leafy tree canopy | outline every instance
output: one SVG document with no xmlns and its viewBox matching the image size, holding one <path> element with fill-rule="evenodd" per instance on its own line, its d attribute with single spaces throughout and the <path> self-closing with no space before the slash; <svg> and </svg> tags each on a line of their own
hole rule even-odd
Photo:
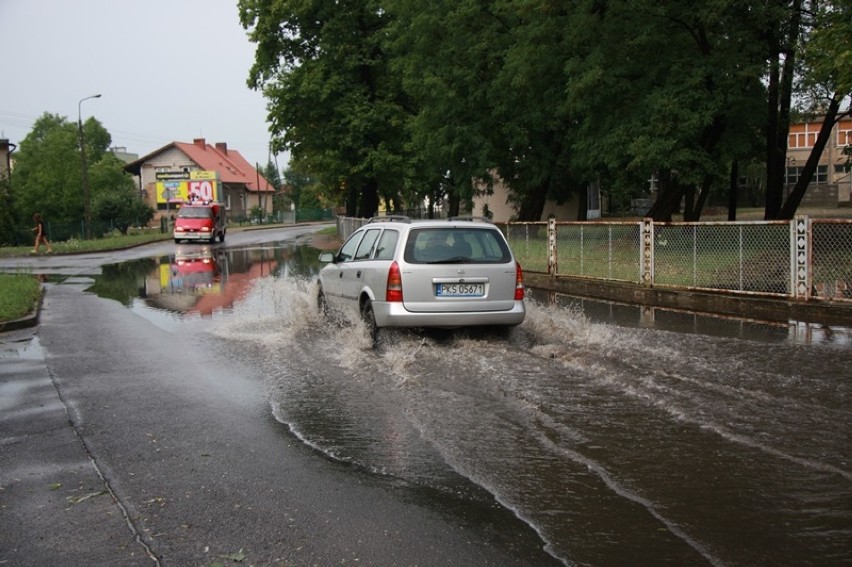
<svg viewBox="0 0 852 567">
<path fill-rule="evenodd" d="M 19 225 L 27 225 L 34 213 L 40 213 L 52 222 L 77 225 L 83 217 L 82 165 L 79 148 L 79 128 L 77 124 L 57 115 L 45 113 L 35 123 L 32 130 L 21 143 L 15 155 L 15 167 L 12 197 L 15 216 Z M 110 202 L 94 209 L 96 218 L 114 222 L 123 232 L 131 224 L 149 221 L 151 217 L 141 208 L 130 205 L 130 197 L 142 203 L 137 194 L 131 177 L 123 169 L 123 163 L 107 150 L 111 143 L 111 135 L 95 118 L 91 117 L 83 124 L 89 170 L 90 192 L 93 204 Z M 132 213 L 122 212 L 115 205 L 123 202 Z"/>
<path fill-rule="evenodd" d="M 511 188 L 521 219 L 539 219 L 546 199 L 564 200 L 592 183 L 602 183 L 610 196 L 623 201 L 646 192 L 653 177 L 659 194 L 651 214 L 669 220 L 685 201 L 687 218 L 697 218 L 711 193 L 723 191 L 737 163 L 764 162 L 767 216 L 773 218 L 781 212 L 781 183 L 792 104 L 821 92 L 821 109 L 832 109 L 831 102 L 845 100 L 834 117 L 847 114 L 850 89 L 850 0 L 772 0 L 758 4 L 733 0 L 495 0 L 436 0 L 419 4 L 401 0 L 239 0 L 241 20 L 258 48 L 248 83 L 269 98 L 271 128 L 278 148 L 291 150 L 295 166 L 324 188 L 322 193 L 347 205 L 347 214 L 371 214 L 382 197 L 389 203 L 449 200 L 451 212 L 489 186 L 491 175 L 499 175 Z"/>
<path fill-rule="evenodd" d="M 345 184 L 356 189 L 358 194 L 346 198 L 347 213 L 371 216 L 377 211 L 380 193 L 390 194 L 399 182 L 402 170 L 402 132 L 403 112 L 397 99 L 400 90 L 398 78 L 388 71 L 388 62 L 383 49 L 384 33 L 389 17 L 376 1 L 338 2 L 327 0 L 240 0 L 240 19 L 246 28 L 253 28 L 249 38 L 258 44 L 256 58 L 250 73 L 249 86 L 263 90 L 270 101 L 270 127 L 275 151 L 289 150 L 302 169 L 332 190 Z"/>
</svg>

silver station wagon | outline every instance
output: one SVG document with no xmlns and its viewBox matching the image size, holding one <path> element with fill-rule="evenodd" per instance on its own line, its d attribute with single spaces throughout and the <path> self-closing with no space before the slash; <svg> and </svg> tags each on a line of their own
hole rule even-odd
<svg viewBox="0 0 852 567">
<path fill-rule="evenodd" d="M 347 312 L 364 319 L 375 345 L 380 328 L 388 327 L 453 328 L 477 326 L 513 327 L 523 322 L 525 315 L 523 274 L 501 231 L 488 221 L 465 218 L 421 221 L 395 216 L 374 218 L 351 235 L 336 254 L 325 253 L 319 259 L 326 264 L 319 273 L 318 305 L 324 313 Z"/>
</svg>

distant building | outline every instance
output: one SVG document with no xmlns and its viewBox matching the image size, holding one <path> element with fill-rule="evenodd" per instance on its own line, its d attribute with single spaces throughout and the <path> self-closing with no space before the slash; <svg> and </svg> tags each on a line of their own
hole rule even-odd
<svg viewBox="0 0 852 567">
<path fill-rule="evenodd" d="M 516 203 L 512 201 L 510 188 L 501 177 L 495 175 L 492 187 L 491 194 L 484 194 L 485 186 L 480 182 L 475 182 L 479 194 L 473 198 L 473 205 L 471 215 L 479 217 L 488 217 L 495 222 L 507 222 L 516 220 L 519 211 Z M 547 198 L 540 220 L 545 221 L 552 217 L 560 221 L 572 221 L 577 220 L 581 201 L 574 195 L 564 202 L 558 202 Z M 600 218 L 600 187 L 596 184 L 590 184 L 587 188 L 587 201 L 586 218 L 591 219 Z"/>
<path fill-rule="evenodd" d="M 14 144 L 10 143 L 8 139 L 0 138 L 0 181 L 7 179 L 10 177 L 12 169 L 12 161 L 11 154 L 18 147 Z"/>
<path fill-rule="evenodd" d="M 135 161 L 139 158 L 139 155 L 135 153 L 128 153 L 126 147 L 112 147 L 108 150 L 120 160 L 127 164 L 129 164 Z"/>
<path fill-rule="evenodd" d="M 846 147 L 852 145 L 852 118 L 844 118 L 834 126 L 828 143 L 822 153 L 814 176 L 802 201 L 802 205 L 832 207 L 852 205 L 852 173 L 849 166 L 849 157 L 844 152 Z M 785 183 L 788 191 L 794 187 L 812 150 L 823 121 L 823 117 L 817 117 L 810 122 L 791 123 L 788 138 L 787 160 Z"/>
<path fill-rule="evenodd" d="M 187 198 L 187 194 L 197 194 L 193 186 L 205 186 L 204 198 L 212 198 L 224 204 L 230 218 L 249 217 L 255 206 L 266 213 L 272 212 L 272 199 L 275 189 L 238 151 L 228 148 L 226 143 L 207 144 L 205 138 L 197 138 L 191 143 L 173 142 L 125 165 L 124 170 L 137 177 L 140 192 L 147 203 L 157 211 L 156 219 L 173 214 L 176 207 Z"/>
</svg>

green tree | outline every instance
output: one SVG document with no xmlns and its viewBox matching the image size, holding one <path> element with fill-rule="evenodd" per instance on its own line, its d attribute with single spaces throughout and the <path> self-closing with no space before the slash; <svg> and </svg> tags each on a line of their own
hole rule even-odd
<svg viewBox="0 0 852 567">
<path fill-rule="evenodd" d="M 283 172 L 283 181 L 288 187 L 290 198 L 295 206 L 299 208 L 305 207 L 302 197 L 305 193 L 315 182 L 309 175 L 302 173 L 292 168 L 289 168 Z"/>
<path fill-rule="evenodd" d="M 588 0 L 569 16 L 567 44 L 573 53 L 566 61 L 566 98 L 568 121 L 576 126 L 570 158 L 576 170 L 582 171 L 586 179 L 596 174 L 622 192 L 635 192 L 637 187 L 648 186 L 647 179 L 656 176 L 658 196 L 649 214 L 657 220 L 670 220 L 685 198 L 684 216 L 689 220 L 697 219 L 713 188 L 728 179 L 730 161 L 753 156 L 759 147 L 755 132 L 760 125 L 757 111 L 764 92 L 760 82 L 764 56 L 752 47 L 752 37 L 744 32 L 740 21 L 747 15 L 748 7 L 734 0 L 709 3 L 694 1 L 615 1 L 604 3 Z"/>
<path fill-rule="evenodd" d="M 37 119 L 31 132 L 21 141 L 16 157 L 13 189 L 16 215 L 20 222 L 27 223 L 34 213 L 40 213 L 49 221 L 66 223 L 81 220 L 83 209 L 81 166 L 76 125 L 57 115 L 46 113 Z"/>
<path fill-rule="evenodd" d="M 496 166 L 492 142 L 497 121 L 487 95 L 502 57 L 499 38 L 505 30 L 480 2 L 439 0 L 426 3 L 413 3 L 402 0 L 391 0 L 386 4 L 394 17 L 389 32 L 389 47 L 394 71 L 402 77 L 406 107 L 411 114 L 407 129 L 412 157 L 407 162 L 405 190 L 411 202 L 428 200 L 432 216 L 435 206 L 447 198 L 449 205 L 448 215 L 457 215 L 462 203 L 471 201 L 475 193 L 474 179 L 480 179 L 487 192 L 490 174 Z"/>
<path fill-rule="evenodd" d="M 15 182 L 12 188 L 15 214 L 20 224 L 28 223 L 34 212 L 40 213 L 50 222 L 75 226 L 83 218 L 83 198 L 78 125 L 56 115 L 45 113 L 36 122 L 32 130 L 21 143 L 16 155 Z M 125 231 L 128 224 L 150 220 L 143 209 L 131 204 L 127 198 L 132 197 L 142 203 L 136 192 L 131 178 L 123 169 L 124 164 L 108 151 L 111 140 L 110 134 L 95 118 L 91 117 L 83 125 L 89 169 L 90 190 L 93 206 L 97 202 L 101 203 L 95 217 L 105 221 L 113 221 Z M 122 212 L 128 206 L 133 213 Z"/>
<path fill-rule="evenodd" d="M 393 194 L 398 188 L 403 169 L 404 113 L 398 99 L 400 88 L 398 78 L 389 71 L 383 45 L 389 16 L 376 0 L 367 0 L 341 3 L 329 0 L 239 0 L 240 18 L 257 48 L 248 83 L 251 88 L 261 89 L 269 100 L 273 151 L 289 150 L 300 167 L 329 189 L 335 191 L 345 183 L 349 190 L 345 196 L 347 214 L 370 216 L 377 211 L 380 196 Z"/>
<path fill-rule="evenodd" d="M 101 155 L 101 159 L 90 167 L 90 182 L 92 194 L 92 211 L 94 219 L 100 222 L 102 229 L 111 226 L 126 235 L 130 226 L 144 226 L 153 218 L 155 211 L 140 198 L 131 177 L 124 172 L 122 162 L 110 152 Z"/>
</svg>

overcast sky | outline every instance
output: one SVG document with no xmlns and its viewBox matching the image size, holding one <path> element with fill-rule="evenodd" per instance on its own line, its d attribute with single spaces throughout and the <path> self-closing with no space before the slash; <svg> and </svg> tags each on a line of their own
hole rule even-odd
<svg viewBox="0 0 852 567">
<path fill-rule="evenodd" d="M 114 146 L 123 147 L 141 157 L 173 141 L 189 142 L 202 136 L 209 143 L 226 142 L 229 148 L 238 150 L 251 163 L 267 164 L 269 139 L 264 97 L 245 86 L 255 49 L 240 25 L 235 0 L 0 0 L 0 36 L 4 53 L 0 56 L 0 136 L 18 145 L 30 131 L 36 119 L 46 112 L 63 116 L 76 124 L 80 99 L 99 93 L 103 97 L 85 101 L 80 105 L 83 121 L 93 115 L 110 132 Z M 278 155 L 279 166 L 284 170 L 288 156 Z"/>
</svg>

